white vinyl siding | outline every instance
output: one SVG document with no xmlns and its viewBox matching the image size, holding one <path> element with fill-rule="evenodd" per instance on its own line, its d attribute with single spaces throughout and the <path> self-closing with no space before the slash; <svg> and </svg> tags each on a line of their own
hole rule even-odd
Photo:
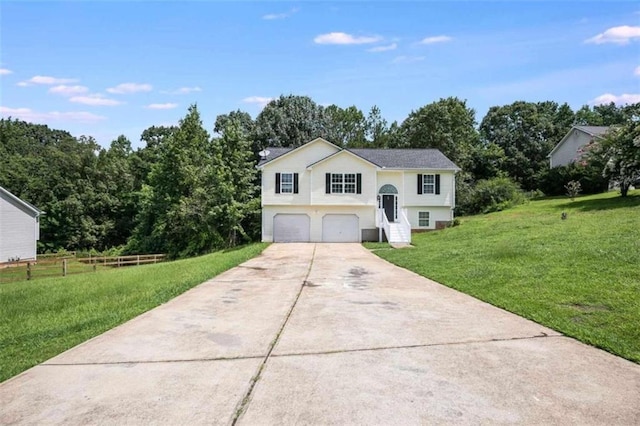
<svg viewBox="0 0 640 426">
<path fill-rule="evenodd" d="M 20 204 L 13 199 L 0 192 L 0 262 L 6 262 L 10 259 L 35 259 L 37 250 L 37 240 L 39 236 L 39 232 L 38 228 L 39 224 L 38 220 L 32 212 L 28 211 Z"/>
</svg>

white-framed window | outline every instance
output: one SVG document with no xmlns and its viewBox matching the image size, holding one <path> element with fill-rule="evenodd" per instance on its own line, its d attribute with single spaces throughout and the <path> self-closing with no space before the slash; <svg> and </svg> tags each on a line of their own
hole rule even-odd
<svg viewBox="0 0 640 426">
<path fill-rule="evenodd" d="M 331 193 L 343 193 L 343 174 L 331 174 Z"/>
<path fill-rule="evenodd" d="M 356 175 L 354 174 L 344 174 L 344 193 L 355 194 L 356 192 Z"/>
<path fill-rule="evenodd" d="M 422 211 L 418 212 L 418 226 L 421 227 L 429 227 L 430 225 L 430 213 L 425 211 Z"/>
<path fill-rule="evenodd" d="M 350 173 L 345 174 L 337 173 L 332 173 L 331 176 L 331 193 L 336 194 L 340 194 L 344 193 L 355 194 L 356 192 L 356 174 Z"/>
<path fill-rule="evenodd" d="M 422 182 L 423 184 L 423 194 L 435 194 L 435 175 L 433 174 L 425 174 L 424 173 Z"/>
<path fill-rule="evenodd" d="M 293 193 L 294 188 L 292 187 L 294 186 L 293 181 L 294 180 L 293 173 L 281 173 L 280 184 L 280 192 L 283 193 Z"/>
</svg>

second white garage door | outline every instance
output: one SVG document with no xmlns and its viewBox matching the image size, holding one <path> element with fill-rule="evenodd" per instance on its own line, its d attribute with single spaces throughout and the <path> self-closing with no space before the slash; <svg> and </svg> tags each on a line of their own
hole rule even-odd
<svg viewBox="0 0 640 426">
<path fill-rule="evenodd" d="M 322 242 L 359 242 L 359 219 L 357 215 L 351 214 L 328 214 L 323 217 L 322 238 Z"/>
<path fill-rule="evenodd" d="M 308 215 L 304 214 L 278 214 L 274 216 L 273 231 L 273 238 L 274 242 L 310 242 L 310 219 Z"/>
</svg>

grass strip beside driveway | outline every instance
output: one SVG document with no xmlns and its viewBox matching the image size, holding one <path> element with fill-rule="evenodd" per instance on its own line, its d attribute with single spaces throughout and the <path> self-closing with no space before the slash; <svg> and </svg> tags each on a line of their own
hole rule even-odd
<svg viewBox="0 0 640 426">
<path fill-rule="evenodd" d="M 640 362 L 640 268 L 638 264 L 640 252 L 640 190 L 635 190 L 625 199 L 615 192 L 577 198 L 573 202 L 565 198 L 539 200 L 503 212 L 464 218 L 461 226 L 431 233 L 413 235 L 414 249 L 387 250 L 382 244 L 366 244 L 379 256 L 395 264 L 590 344 L 636 362 Z M 561 220 L 561 212 L 567 212 L 567 220 Z"/>
<path fill-rule="evenodd" d="M 131 267 L 65 277 L 18 282 L 0 285 L 0 382 L 7 379 L 72 347 L 135 317 L 171 299 L 197 285 L 260 254 L 268 244 L 258 243 L 188 259 L 152 265 Z"/>
</svg>

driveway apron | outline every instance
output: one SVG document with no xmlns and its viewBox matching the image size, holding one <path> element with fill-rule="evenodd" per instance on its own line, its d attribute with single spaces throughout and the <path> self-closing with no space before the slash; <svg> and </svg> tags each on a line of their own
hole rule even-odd
<svg viewBox="0 0 640 426">
<path fill-rule="evenodd" d="M 383 261 L 358 244 L 273 244 L 260 256 L 193 289 L 167 303 L 0 384 L 0 424 L 66 423 L 127 424 L 615 424 L 640 424 L 640 366 L 587 345 Z"/>
</svg>

